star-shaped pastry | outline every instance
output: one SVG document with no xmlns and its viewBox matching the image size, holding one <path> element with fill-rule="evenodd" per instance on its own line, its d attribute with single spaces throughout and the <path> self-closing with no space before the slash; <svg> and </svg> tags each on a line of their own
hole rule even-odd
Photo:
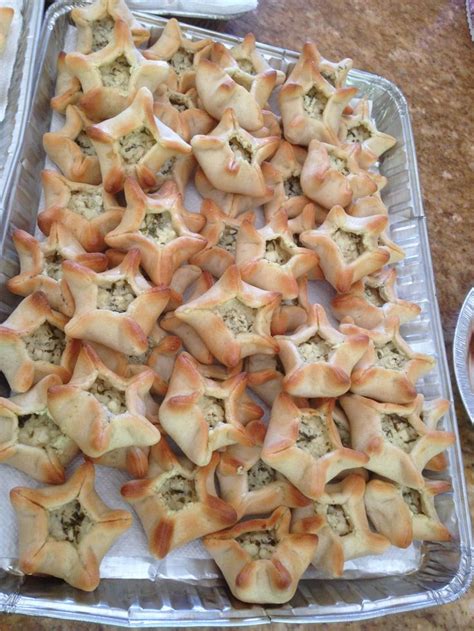
<svg viewBox="0 0 474 631">
<path fill-rule="evenodd" d="M 267 518 L 244 521 L 229 529 L 206 536 L 203 541 L 204 545 L 221 570 L 229 588 L 235 597 L 242 601 L 252 603 L 284 603 L 291 599 L 295 593 L 300 579 L 309 564 L 317 546 L 317 536 L 312 534 L 293 533 L 290 529 L 291 512 L 286 507 L 279 507 Z"/>
<path fill-rule="evenodd" d="M 209 290 L 199 297 L 179 307 L 175 312 L 177 318 L 192 326 L 218 361 L 226 366 L 235 366 L 242 358 L 256 353 L 273 354 L 278 351 L 278 344 L 271 336 L 270 326 L 273 312 L 280 302 L 280 294 L 256 288 L 244 282 L 236 266 L 231 266 Z"/>
<path fill-rule="evenodd" d="M 143 447 L 131 446 L 129 447 L 119 448 L 108 452 L 96 458 L 86 457 L 86 460 L 99 465 L 118 469 L 125 472 L 133 478 L 145 478 L 148 472 L 150 447 Z"/>
<path fill-rule="evenodd" d="M 140 257 L 138 250 L 134 249 L 129 251 L 119 266 L 100 273 L 95 272 L 75 262 L 67 261 L 63 264 L 63 274 L 73 296 L 75 304 L 74 315 L 66 326 L 66 333 L 72 337 L 100 343 L 130 355 L 139 355 L 147 351 L 147 336 L 168 303 L 170 296 L 170 288 L 152 286 L 139 271 Z"/>
<path fill-rule="evenodd" d="M 87 253 L 66 227 L 58 223 L 54 223 L 51 227 L 48 238 L 41 242 L 25 231 L 15 228 L 12 233 L 12 239 L 18 254 L 20 265 L 20 272 L 7 281 L 7 287 L 12 293 L 26 297 L 36 291 L 41 291 L 45 294 L 52 309 L 59 311 L 68 316 L 72 315 L 74 311 L 74 302 L 69 289 L 62 276 L 62 261 L 67 260 L 75 261 L 97 272 L 105 271 L 107 264 L 107 259 L 105 255 L 100 253 Z"/>
<path fill-rule="evenodd" d="M 79 452 L 77 445 L 67 436 L 62 432 L 53 420 L 48 410 L 47 393 L 49 387 L 61 384 L 61 379 L 56 375 L 48 375 L 31 388 L 27 393 L 13 396 L 9 398 L 0 398 L 0 461 L 26 473 L 34 479 L 44 483 L 53 484 L 63 483 L 65 479 L 65 468 Z"/>
<path fill-rule="evenodd" d="M 160 441 L 160 432 L 152 421 L 157 422 L 156 418 L 147 413 L 146 398 L 153 383 L 153 372 L 146 370 L 126 379 L 108 368 L 89 344 L 84 344 L 79 354 L 72 378 L 68 384 L 50 387 L 48 394 L 48 406 L 54 420 L 63 432 L 75 441 L 87 456 L 98 457 L 114 449 L 132 446 L 150 446 Z"/>
<path fill-rule="evenodd" d="M 162 122 L 182 137 L 186 142 L 190 142 L 191 138 L 197 134 L 208 134 L 216 125 L 216 120 L 213 118 L 202 108 L 195 88 L 191 88 L 184 93 L 172 89 L 166 85 L 158 87 L 154 99 L 154 113 Z"/>
<path fill-rule="evenodd" d="M 58 54 L 57 67 L 57 76 L 54 95 L 50 102 L 52 109 L 60 113 L 64 114 L 68 106 L 77 103 L 82 95 L 81 86 L 80 81 L 68 71 L 65 60 L 67 55 L 66 51 L 62 51 Z"/>
<path fill-rule="evenodd" d="M 63 382 L 67 382 L 71 375 L 80 345 L 79 341 L 66 337 L 65 329 L 68 319 L 65 315 L 51 309 L 44 293 L 38 291 L 26 297 L 0 326 L 0 370 L 4 375 L 11 389 L 20 393 L 26 392 L 43 377 L 50 374 L 58 375 Z"/>
<path fill-rule="evenodd" d="M 148 475 L 146 479 L 129 481 L 121 489 L 122 497 L 133 506 L 141 521 L 148 538 L 150 553 L 159 558 L 163 558 L 174 549 L 209 533 L 218 530 L 237 522 L 237 515 L 233 508 L 217 496 L 214 479 L 215 471 L 219 461 L 219 455 L 215 452 L 206 467 L 195 467 L 185 458 L 178 459 L 164 438 L 151 449 Z"/>
<path fill-rule="evenodd" d="M 438 399 L 427 401 L 421 398 L 421 404 L 417 412 L 420 418 L 429 430 L 433 430 L 436 431 L 441 420 L 447 413 L 450 407 L 450 402 L 445 399 Z M 426 464 L 425 468 L 429 470 L 438 472 L 446 470 L 448 465 L 448 461 L 445 453 L 440 453 L 434 457 Z"/>
<path fill-rule="evenodd" d="M 307 323 L 310 306 L 310 302 L 308 296 L 308 275 L 300 277 L 297 282 L 298 290 L 298 294 L 296 298 L 288 299 L 283 299 L 275 311 L 272 318 L 271 329 L 272 335 L 286 335 L 294 332 L 301 326 Z"/>
<path fill-rule="evenodd" d="M 106 191 L 102 185 L 97 186 L 70 181 L 56 171 L 45 170 L 41 173 L 45 199 L 45 209 L 38 214 L 38 225 L 44 234 L 49 235 L 53 223 L 60 223 L 67 227 L 73 235 L 86 250 L 96 252 L 105 249 L 104 236 L 118 225 L 123 215 L 123 209 L 114 197 Z"/>
<path fill-rule="evenodd" d="M 293 516 L 295 532 L 311 532 L 318 535 L 318 545 L 311 563 L 317 568 L 324 571 L 328 575 L 333 577 L 342 575 L 344 570 L 344 562 L 359 557 L 383 553 L 390 544 L 387 538 L 370 530 L 364 500 L 366 484 L 362 476 L 350 474 L 340 482 L 328 484 L 322 496 L 305 507 L 296 509 Z"/>
<path fill-rule="evenodd" d="M 246 373 L 241 373 L 224 381 L 219 382 L 208 378 L 203 375 L 194 359 L 186 353 L 181 353 L 176 360 L 166 396 L 161 404 L 159 413 L 160 423 L 164 430 L 178 445 L 187 457 L 198 466 L 208 465 L 214 451 L 236 443 L 251 445 L 252 441 L 245 431 L 245 426 L 249 421 L 259 419 L 263 414 L 262 408 L 244 398 L 247 382 Z"/>
<path fill-rule="evenodd" d="M 266 195 L 267 187 L 261 166 L 263 161 L 272 156 L 276 150 L 280 141 L 278 137 L 272 136 L 264 138 L 256 138 L 240 126 L 233 109 L 226 109 L 219 124 L 209 135 L 197 135 L 192 139 L 191 144 L 196 158 L 204 173 L 214 187 L 228 193 L 234 193 L 254 197 L 260 197 Z"/>
<path fill-rule="evenodd" d="M 90 463 L 83 463 L 63 485 L 34 489 L 23 487 L 15 487 L 10 493 L 10 498 L 17 515 L 19 530 L 20 569 L 26 574 L 45 574 L 61 578 L 74 587 L 87 591 L 92 591 L 98 586 L 100 579 L 99 567 L 103 558 L 116 539 L 132 525 L 132 515 L 127 511 L 110 509 L 97 494 L 94 487 L 95 477 L 94 466 Z"/>
<path fill-rule="evenodd" d="M 130 105 L 140 88 L 146 87 L 152 92 L 168 78 L 168 63 L 160 61 L 153 61 L 146 59 L 136 47 L 127 23 L 119 19 L 114 24 L 112 40 L 103 49 L 86 55 L 80 52 L 74 52 L 67 54 L 65 61 L 68 72 L 80 82 L 83 94 L 79 101 L 81 107 L 90 118 L 96 121 L 107 119 L 117 115 Z"/>
<path fill-rule="evenodd" d="M 348 73 L 352 68 L 352 59 L 346 58 L 336 62 L 331 62 L 323 57 L 314 43 L 310 42 L 306 42 L 298 60 L 288 78 L 289 82 L 293 80 L 295 74 L 298 79 L 305 64 L 311 63 L 326 81 L 335 88 L 340 88 L 344 87 Z"/>
<path fill-rule="evenodd" d="M 174 182 L 168 182 L 161 187 L 158 193 L 148 196 L 143 192 L 137 182 L 131 178 L 127 178 L 124 186 L 127 205 L 121 223 L 107 235 L 107 242 L 110 246 L 124 249 L 137 248 L 141 254 L 141 263 L 145 271 L 155 284 L 169 285 L 176 270 L 207 244 L 205 238 L 198 234 L 190 231 L 186 226 L 185 219 L 187 212 L 184 208 L 182 198 Z"/>
<path fill-rule="evenodd" d="M 115 193 L 122 190 L 126 176 L 134 176 L 144 190 L 156 189 L 172 167 L 174 159 L 191 154 L 191 147 L 174 132 L 161 122 L 153 113 L 153 96 L 148 88 L 142 87 L 138 91 L 129 107 L 113 118 L 87 128 L 88 135 L 94 141 L 101 168 L 105 191 Z"/>
</svg>

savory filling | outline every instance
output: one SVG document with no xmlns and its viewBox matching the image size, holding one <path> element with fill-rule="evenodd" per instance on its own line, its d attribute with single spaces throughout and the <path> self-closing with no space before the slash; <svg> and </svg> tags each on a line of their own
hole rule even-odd
<svg viewBox="0 0 474 631">
<path fill-rule="evenodd" d="M 39 448 L 50 448 L 57 452 L 61 452 L 66 444 L 71 440 L 64 434 L 61 431 L 49 414 L 47 408 L 41 412 L 21 415 L 18 416 L 18 441 L 19 443 Z"/>
<path fill-rule="evenodd" d="M 151 149 L 156 144 L 154 138 L 150 131 L 144 127 L 134 130 L 119 139 L 119 152 L 124 161 L 128 164 L 137 164 Z"/>
<path fill-rule="evenodd" d="M 350 173 L 346 160 L 337 156 L 331 151 L 327 153 L 328 155 L 330 167 L 334 169 L 345 176 L 349 175 Z"/>
<path fill-rule="evenodd" d="M 75 139 L 76 144 L 81 148 L 82 152 L 88 156 L 95 156 L 97 155 L 94 147 L 90 139 L 85 132 L 86 131 L 81 131 Z"/>
<path fill-rule="evenodd" d="M 292 255 L 288 250 L 288 246 L 284 242 L 280 236 L 276 238 L 265 242 L 265 248 L 264 259 L 271 263 L 280 265 L 284 265 L 291 259 Z"/>
<path fill-rule="evenodd" d="M 229 138 L 229 145 L 234 154 L 237 159 L 250 163 L 252 162 L 254 151 L 254 149 L 251 143 L 241 135 L 235 134 Z"/>
<path fill-rule="evenodd" d="M 234 335 L 245 334 L 253 332 L 257 313 L 257 309 L 249 307 L 236 298 L 233 298 L 216 307 L 215 310 L 221 317 L 228 328 Z"/>
<path fill-rule="evenodd" d="M 180 511 L 188 505 L 198 501 L 194 480 L 193 479 L 189 479 L 179 474 L 174 474 L 163 483 L 158 490 L 158 496 L 164 501 L 169 511 Z"/>
<path fill-rule="evenodd" d="M 303 97 L 303 107 L 306 114 L 312 118 L 319 119 L 321 118 L 328 101 L 328 97 L 314 84 Z"/>
<path fill-rule="evenodd" d="M 352 143 L 357 143 L 355 142 L 361 143 L 371 138 L 372 134 L 367 125 L 362 123 L 349 129 L 348 130 L 346 140 Z"/>
<path fill-rule="evenodd" d="M 303 412 L 300 417 L 299 430 L 298 436 L 296 442 L 296 446 L 302 449 L 315 458 L 319 458 L 332 451 L 333 446 L 330 440 L 328 431 L 324 418 L 315 412 Z"/>
<path fill-rule="evenodd" d="M 249 470 L 247 474 L 248 476 L 248 490 L 253 491 L 266 486 L 276 480 L 276 471 L 266 464 L 261 460 L 258 460 Z"/>
<path fill-rule="evenodd" d="M 174 228 L 172 222 L 170 211 L 165 211 L 161 213 L 150 213 L 146 214 L 139 230 L 143 235 L 151 239 L 160 246 L 164 246 L 173 240 L 177 237 L 177 233 Z"/>
<path fill-rule="evenodd" d="M 169 101 L 171 104 L 177 111 L 182 112 L 195 107 L 195 105 L 191 97 L 185 94 L 173 91 L 169 91 L 168 96 Z"/>
<path fill-rule="evenodd" d="M 298 346 L 298 351 L 304 363 L 315 363 L 325 361 L 327 361 L 332 350 L 332 346 L 317 334 L 316 334 L 307 341 Z"/>
<path fill-rule="evenodd" d="M 368 302 L 373 305 L 377 307 L 381 307 L 389 301 L 384 297 L 383 287 L 373 287 L 366 285 L 364 289 L 364 294 Z"/>
<path fill-rule="evenodd" d="M 102 191 L 101 189 L 89 191 L 71 191 L 68 208 L 74 212 L 84 217 L 88 220 L 92 219 L 98 216 L 104 211 L 104 207 Z"/>
<path fill-rule="evenodd" d="M 130 64 L 124 55 L 120 55 L 113 62 L 103 65 L 99 68 L 103 85 L 105 87 L 115 88 L 121 96 L 127 96 L 128 94 L 131 71 L 131 66 Z"/>
<path fill-rule="evenodd" d="M 122 414 L 127 411 L 126 400 L 126 396 L 125 392 L 116 388 L 103 378 L 99 376 L 88 390 L 106 409 L 108 416 Z"/>
<path fill-rule="evenodd" d="M 191 70 L 193 68 L 194 54 L 191 52 L 185 50 L 184 48 L 180 47 L 169 60 L 168 62 L 173 68 L 177 75 L 180 75 L 187 71 Z"/>
<path fill-rule="evenodd" d="M 353 530 L 353 525 L 349 515 L 341 504 L 335 504 L 333 505 L 327 505 L 326 517 L 329 527 L 338 535 L 342 537 L 350 534 Z"/>
<path fill-rule="evenodd" d="M 270 559 L 272 556 L 278 543 L 278 539 L 275 532 L 272 530 L 267 530 L 265 531 L 256 531 L 244 533 L 235 539 L 241 546 L 254 560 L 266 559 Z"/>
<path fill-rule="evenodd" d="M 296 175 L 292 175 L 284 181 L 284 189 L 286 197 L 289 198 L 303 195 L 303 191 L 300 182 L 300 177 Z"/>
<path fill-rule="evenodd" d="M 365 252 L 365 248 L 363 238 L 361 235 L 338 228 L 332 235 L 332 237 L 339 249 L 345 262 L 350 263 L 354 261 Z"/>
<path fill-rule="evenodd" d="M 208 423 L 210 431 L 217 426 L 225 422 L 225 408 L 224 401 L 215 397 L 204 395 L 199 399 L 198 405 L 202 412 L 205 420 Z"/>
<path fill-rule="evenodd" d="M 127 355 L 127 360 L 129 364 L 146 365 L 152 352 L 156 345 L 155 341 L 149 335 L 148 340 L 148 345 L 147 350 L 143 353 L 139 355 Z"/>
<path fill-rule="evenodd" d="M 414 515 L 425 515 L 422 496 L 418 491 L 406 487 L 402 489 L 402 496 L 410 511 Z"/>
<path fill-rule="evenodd" d="M 238 232 L 238 228 L 233 227 L 226 224 L 219 240 L 216 245 L 224 249 L 232 254 L 236 253 L 235 252 L 235 247 L 236 239 Z"/>
<path fill-rule="evenodd" d="M 120 313 L 125 312 L 136 297 L 136 294 L 128 281 L 124 279 L 112 283 L 108 286 L 102 286 L 98 287 L 97 296 L 97 309 L 105 309 Z"/>
<path fill-rule="evenodd" d="M 398 447 L 408 454 L 411 451 L 414 445 L 419 438 L 419 434 L 407 420 L 395 414 L 384 414 L 381 418 L 381 423 L 382 431 L 386 439 L 392 444 Z"/>
<path fill-rule="evenodd" d="M 49 536 L 56 541 L 67 541 L 73 544 L 78 545 L 86 534 L 89 532 L 94 523 L 88 516 L 78 500 L 73 500 L 57 509 L 48 511 L 48 526 Z"/>
<path fill-rule="evenodd" d="M 175 166 L 177 159 L 175 155 L 164 162 L 158 171 L 158 175 L 166 179 L 172 179 L 173 175 L 173 170 Z"/>
<path fill-rule="evenodd" d="M 240 69 L 244 72 L 252 75 L 256 75 L 257 71 L 254 65 L 250 59 L 236 59 L 238 65 Z"/>
<path fill-rule="evenodd" d="M 112 17 L 107 16 L 102 19 L 94 21 L 92 25 L 92 45 L 91 43 L 92 52 L 95 52 L 103 48 L 109 44 L 112 38 L 115 23 Z"/>
<path fill-rule="evenodd" d="M 43 269 L 43 274 L 55 280 L 60 280 L 62 277 L 62 264 L 64 260 L 62 256 L 57 252 L 44 256 L 44 260 Z"/>
<path fill-rule="evenodd" d="M 395 346 L 393 342 L 391 341 L 382 346 L 377 346 L 375 349 L 377 357 L 376 365 L 387 369 L 396 370 L 401 370 L 409 360 L 409 358 L 405 353 Z"/>
<path fill-rule="evenodd" d="M 29 356 L 34 361 L 45 361 L 55 365 L 59 365 L 66 346 L 66 341 L 65 334 L 59 329 L 55 327 L 48 322 L 44 322 L 37 330 L 22 338 Z"/>
</svg>

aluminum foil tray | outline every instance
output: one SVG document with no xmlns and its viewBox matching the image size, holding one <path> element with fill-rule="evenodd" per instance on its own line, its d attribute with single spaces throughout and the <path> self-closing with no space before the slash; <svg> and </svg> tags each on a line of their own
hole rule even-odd
<svg viewBox="0 0 474 631">
<path fill-rule="evenodd" d="M 8 194 L 11 189 L 9 185 L 13 170 L 17 162 L 27 123 L 27 119 L 32 97 L 35 74 L 35 57 L 39 40 L 44 8 L 44 0 L 24 0 L 22 11 L 23 24 L 19 40 L 17 54 L 8 94 L 8 101 L 4 119 L 0 124 L 0 215 L 8 200 Z"/>
<path fill-rule="evenodd" d="M 454 337 L 453 346 L 453 359 L 455 374 L 460 394 L 463 402 L 472 424 L 474 425 L 474 325 L 474 286 L 469 292 L 465 299 L 460 311 Z"/>
<path fill-rule="evenodd" d="M 452 542 L 417 544 L 409 563 L 401 564 L 405 553 L 396 549 L 384 559 L 384 567 L 373 572 L 369 556 L 336 580 L 319 580 L 313 572 L 305 575 L 294 598 L 287 605 L 267 607 L 247 605 L 234 599 L 217 573 L 202 570 L 209 560 L 200 558 L 193 572 L 188 572 L 189 562 L 185 554 L 168 562 L 152 564 L 147 557 L 106 557 L 103 564 L 104 578 L 94 593 L 83 593 L 56 579 L 25 577 L 15 570 L 14 550 L 0 556 L 0 609 L 11 612 L 140 627 L 163 626 L 239 626 L 274 622 L 301 623 L 353 621 L 450 602 L 466 592 L 472 577 L 472 548 L 470 523 L 457 426 L 453 408 L 445 420 L 445 428 L 455 432 L 458 438 L 454 447 L 449 450 L 449 474 L 453 486 L 452 493 L 441 495 L 436 508 L 454 536 Z M 402 333 L 416 351 L 432 353 L 437 359 L 437 368 L 417 385 L 429 400 L 441 396 L 452 400 L 452 395 L 436 297 L 430 253 L 419 185 L 414 145 L 406 101 L 396 86 L 383 78 L 360 71 L 352 71 L 349 80 L 373 103 L 373 116 L 379 129 L 396 137 L 398 141 L 380 165 L 381 172 L 389 178 L 389 184 L 382 193 L 389 210 L 391 237 L 406 250 L 406 259 L 398 266 L 399 296 L 421 304 L 422 312 L 417 320 L 405 326 Z M 81 3 L 72 0 L 58 0 L 46 14 L 37 61 L 38 79 L 33 97 L 30 121 L 18 161 L 9 202 L 0 221 L 0 322 L 18 301 L 6 291 L 5 280 L 18 271 L 18 264 L 10 236 L 11 225 L 33 232 L 41 197 L 40 173 L 45 163 L 41 137 L 54 123 L 48 102 L 54 91 L 57 55 L 67 41 L 69 9 Z M 260 49 L 274 67 L 285 69 L 297 59 L 297 53 L 262 44 Z M 212 37 L 226 44 L 236 43 L 236 38 L 185 25 L 184 32 L 193 37 Z M 155 39 L 165 22 L 162 18 L 136 13 L 141 22 L 150 27 Z M 7 524 L 8 510 L 3 511 L 2 523 Z M 0 523 L 0 551 L 2 547 L 2 527 Z"/>
</svg>

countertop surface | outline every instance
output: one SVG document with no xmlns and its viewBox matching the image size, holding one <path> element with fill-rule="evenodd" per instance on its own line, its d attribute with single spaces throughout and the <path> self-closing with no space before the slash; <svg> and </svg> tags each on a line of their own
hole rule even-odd
<svg viewBox="0 0 474 631">
<path fill-rule="evenodd" d="M 251 30 L 259 41 L 299 50 L 306 39 L 312 39 L 329 59 L 352 57 L 356 67 L 387 77 L 400 87 L 409 102 L 416 143 L 420 175 L 445 338 L 449 359 L 457 316 L 464 297 L 474 282 L 474 273 L 472 240 L 474 233 L 474 142 L 474 118 L 471 111 L 474 98 L 474 45 L 469 37 L 464 0 L 418 0 L 414 2 L 389 2 L 382 0 L 260 0 L 258 10 L 217 26 L 219 30 L 242 36 Z M 472 629 L 474 617 L 474 588 L 469 593 L 453 604 L 408 614 L 384 617 L 381 621 L 331 625 L 332 629 L 368 630 L 415 629 Z M 472 516 L 474 506 L 474 431 L 462 406 L 453 381 L 456 408 L 460 430 Z M 25 631 L 82 631 L 91 625 L 17 616 L 0 616 L 0 631 L 20 627 Z M 274 629 L 282 629 L 285 625 L 274 625 Z M 210 28 L 216 28 L 215 24 L 205 23 Z"/>
</svg>

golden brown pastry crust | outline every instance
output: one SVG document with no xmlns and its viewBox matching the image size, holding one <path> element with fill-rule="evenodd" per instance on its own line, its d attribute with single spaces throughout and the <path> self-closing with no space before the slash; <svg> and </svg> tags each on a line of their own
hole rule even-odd
<svg viewBox="0 0 474 631">
<path fill-rule="evenodd" d="M 314 43 L 307 41 L 303 46 L 302 52 L 292 71 L 288 76 L 288 80 L 292 82 L 295 73 L 297 77 L 301 74 L 302 69 L 304 65 L 310 63 L 314 65 L 316 69 L 329 84 L 336 88 L 344 87 L 348 73 L 352 68 L 352 59 L 345 58 L 337 62 L 332 62 L 324 58 Z"/>
<path fill-rule="evenodd" d="M 310 302 L 308 296 L 308 276 L 304 275 L 297 280 L 298 290 L 298 297 L 288 300 L 283 300 L 275 311 L 272 318 L 271 329 L 272 335 L 287 335 L 295 332 L 298 328 L 307 323 L 308 319 L 308 312 L 310 308 Z"/>
<path fill-rule="evenodd" d="M 207 134 L 215 127 L 217 121 L 213 118 L 202 108 L 195 88 L 191 88 L 184 93 L 173 90 L 168 85 L 162 85 L 156 91 L 154 97 L 154 113 L 162 122 L 176 132 L 188 143 L 195 134 Z"/>
<path fill-rule="evenodd" d="M 76 104 L 82 95 L 81 86 L 79 80 L 70 73 L 66 66 L 65 58 L 67 54 L 64 50 L 58 54 L 57 67 L 57 76 L 54 96 L 51 99 L 50 103 L 52 109 L 60 113 L 64 114 L 68 106 Z"/>
</svg>

